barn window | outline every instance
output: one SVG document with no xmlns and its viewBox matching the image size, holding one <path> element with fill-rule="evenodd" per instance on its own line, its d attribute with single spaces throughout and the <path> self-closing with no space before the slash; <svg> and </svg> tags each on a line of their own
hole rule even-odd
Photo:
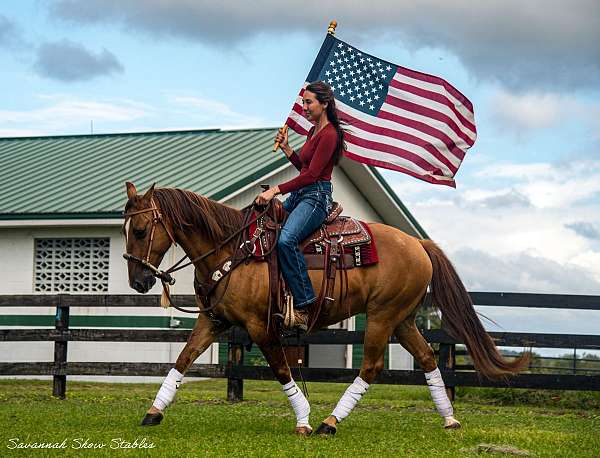
<svg viewBox="0 0 600 458">
<path fill-rule="evenodd" d="M 35 292 L 58 293 L 108 292 L 109 253 L 110 243 L 110 238 L 48 238 L 48 239 L 35 239 Z"/>
</svg>

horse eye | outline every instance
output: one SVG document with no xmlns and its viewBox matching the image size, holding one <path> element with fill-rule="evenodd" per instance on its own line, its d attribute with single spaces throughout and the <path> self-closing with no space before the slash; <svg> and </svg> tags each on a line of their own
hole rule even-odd
<svg viewBox="0 0 600 458">
<path fill-rule="evenodd" d="M 146 234 L 146 229 L 133 229 L 134 236 L 138 239 L 142 239 L 145 238 Z"/>
</svg>

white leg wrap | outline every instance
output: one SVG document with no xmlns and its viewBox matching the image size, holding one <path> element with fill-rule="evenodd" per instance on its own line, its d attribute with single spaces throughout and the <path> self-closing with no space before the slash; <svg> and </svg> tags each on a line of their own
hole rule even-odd
<svg viewBox="0 0 600 458">
<path fill-rule="evenodd" d="M 172 368 L 167 376 L 158 392 L 154 401 L 153 406 L 162 411 L 167 407 L 168 407 L 175 397 L 176 391 L 179 387 L 184 376 L 174 368 Z"/>
<path fill-rule="evenodd" d="M 354 381 L 347 389 L 331 414 L 336 418 L 338 422 L 340 422 L 347 417 L 369 388 L 369 384 L 359 377 L 357 377 Z"/>
<path fill-rule="evenodd" d="M 439 368 L 437 368 L 433 371 L 425 373 L 426 380 L 434 403 L 439 414 L 444 418 L 453 416 L 453 408 L 445 390 L 445 386 Z"/>
<path fill-rule="evenodd" d="M 287 396 L 295 412 L 297 420 L 296 427 L 305 426 L 309 426 L 310 405 L 300 389 L 293 379 L 290 382 L 282 386 L 284 392 Z"/>
</svg>

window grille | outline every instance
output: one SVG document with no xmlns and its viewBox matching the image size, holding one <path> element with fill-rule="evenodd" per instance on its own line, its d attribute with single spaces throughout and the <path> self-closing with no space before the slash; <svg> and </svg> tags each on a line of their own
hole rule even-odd
<svg viewBox="0 0 600 458">
<path fill-rule="evenodd" d="M 108 282 L 110 238 L 51 238 L 49 239 L 35 239 L 35 292 L 59 293 L 108 292 Z"/>
</svg>

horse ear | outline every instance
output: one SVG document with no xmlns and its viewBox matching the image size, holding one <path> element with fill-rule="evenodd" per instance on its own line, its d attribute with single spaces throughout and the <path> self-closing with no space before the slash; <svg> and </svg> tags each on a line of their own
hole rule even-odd
<svg viewBox="0 0 600 458">
<path fill-rule="evenodd" d="M 129 199 L 130 199 L 136 195 L 137 194 L 137 190 L 135 186 L 132 182 L 126 182 L 127 195 Z"/>
<path fill-rule="evenodd" d="M 152 199 L 156 183 L 153 183 L 151 187 L 146 192 L 143 197 L 143 199 L 148 201 Z"/>
</svg>

